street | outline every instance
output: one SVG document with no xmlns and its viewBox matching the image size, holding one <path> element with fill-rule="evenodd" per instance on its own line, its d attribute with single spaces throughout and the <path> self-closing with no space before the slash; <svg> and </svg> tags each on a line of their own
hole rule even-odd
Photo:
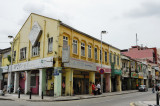
<svg viewBox="0 0 160 106">
<path fill-rule="evenodd" d="M 127 94 L 111 96 L 98 98 L 88 99 L 78 100 L 72 101 L 68 101 L 52 102 L 32 102 L 20 100 L 21 101 L 12 101 L 4 100 L 0 100 L 0 106 L 63 106 L 61 105 L 66 106 L 121 106 L 119 105 L 124 106 L 130 106 L 128 105 L 132 102 L 139 101 L 155 101 L 156 99 L 156 94 L 151 92 L 151 90 L 150 88 L 148 92 L 139 92 Z"/>
</svg>

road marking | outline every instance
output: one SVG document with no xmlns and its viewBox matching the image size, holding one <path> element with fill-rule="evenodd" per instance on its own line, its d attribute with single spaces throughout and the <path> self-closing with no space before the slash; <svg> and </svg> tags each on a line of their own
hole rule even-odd
<svg viewBox="0 0 160 106">
<path fill-rule="evenodd" d="M 130 106 L 135 106 L 133 101 L 131 104 L 130 102 Z"/>
</svg>

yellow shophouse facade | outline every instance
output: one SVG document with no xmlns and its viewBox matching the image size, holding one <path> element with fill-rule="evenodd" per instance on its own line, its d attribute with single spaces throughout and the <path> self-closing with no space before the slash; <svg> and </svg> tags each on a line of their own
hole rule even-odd
<svg viewBox="0 0 160 106">
<path fill-rule="evenodd" d="M 99 71 L 100 67 L 100 59 L 102 59 L 102 67 L 104 70 L 103 86 L 104 92 L 111 92 L 111 67 L 109 59 L 109 53 L 111 52 L 117 54 L 117 61 L 115 65 L 115 69 L 120 69 L 120 50 L 104 42 L 103 41 L 102 48 L 102 56 L 100 55 L 101 51 L 100 49 L 101 45 L 101 41 L 89 35 L 79 31 L 65 24 L 58 20 L 53 19 L 32 13 L 28 18 L 14 39 L 14 43 L 13 44 L 14 48 L 13 59 L 14 61 L 12 67 L 12 80 L 11 80 L 14 85 L 14 93 L 19 85 L 20 85 L 26 95 L 30 91 L 35 94 L 41 95 L 43 91 L 43 93 L 47 95 L 61 96 L 62 95 L 84 94 L 88 94 L 92 92 L 92 83 L 96 84 L 100 82 L 100 75 Z M 7 74 L 11 68 L 7 69 L 4 68 L 6 66 L 3 66 L 3 72 Z M 122 83 L 119 82 L 120 77 L 117 77 L 118 85 Z M 116 91 L 122 91 L 118 86 Z M 8 79 L 8 85 L 10 82 Z"/>
</svg>

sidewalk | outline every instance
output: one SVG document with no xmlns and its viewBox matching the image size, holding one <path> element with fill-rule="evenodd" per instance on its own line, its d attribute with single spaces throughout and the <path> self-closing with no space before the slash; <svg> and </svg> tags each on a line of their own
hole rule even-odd
<svg viewBox="0 0 160 106">
<path fill-rule="evenodd" d="M 88 95 L 90 94 L 86 95 L 82 95 L 68 96 L 62 96 L 58 97 L 48 96 L 44 96 L 42 100 L 41 97 L 41 96 L 36 95 L 32 95 L 31 99 L 29 99 L 29 95 L 26 95 L 22 94 L 21 93 L 20 98 L 18 98 L 18 94 L 5 94 L 5 96 L 0 96 L 0 100 L 8 100 L 21 101 L 25 101 L 40 102 L 46 102 L 61 101 L 68 101 L 75 100 L 86 99 L 97 98 L 109 96 L 120 95 L 131 93 L 137 92 L 139 90 L 127 90 L 129 91 L 114 92 L 108 93 L 104 93 L 100 95 Z"/>
</svg>

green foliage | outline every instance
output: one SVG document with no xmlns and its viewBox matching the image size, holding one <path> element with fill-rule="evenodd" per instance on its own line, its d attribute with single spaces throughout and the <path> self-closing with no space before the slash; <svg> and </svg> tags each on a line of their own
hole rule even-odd
<svg viewBox="0 0 160 106">
<path fill-rule="evenodd" d="M 8 54 L 7 58 L 10 63 L 11 63 L 11 56 L 9 55 Z"/>
</svg>

